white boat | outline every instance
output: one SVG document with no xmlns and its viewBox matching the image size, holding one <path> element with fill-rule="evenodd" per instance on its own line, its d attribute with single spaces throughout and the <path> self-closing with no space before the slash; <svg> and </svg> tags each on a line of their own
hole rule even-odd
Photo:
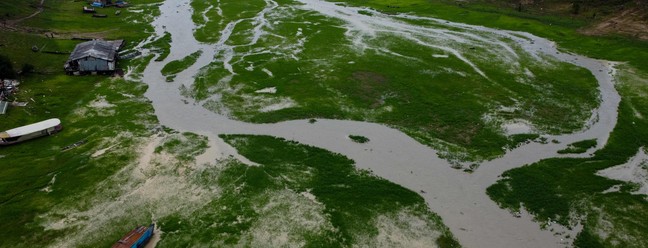
<svg viewBox="0 0 648 248">
<path fill-rule="evenodd" d="M 0 133 L 0 145 L 8 145 L 13 144 L 32 139 L 39 137 L 51 135 L 59 132 L 62 128 L 60 120 L 56 118 L 52 118 L 47 120 L 16 128 L 5 131 Z"/>
</svg>

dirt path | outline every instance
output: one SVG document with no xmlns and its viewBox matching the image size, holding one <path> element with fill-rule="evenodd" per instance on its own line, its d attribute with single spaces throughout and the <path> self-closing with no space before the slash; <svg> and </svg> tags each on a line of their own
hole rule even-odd
<svg viewBox="0 0 648 248">
<path fill-rule="evenodd" d="M 46 0 L 41 0 L 38 6 L 36 11 L 30 15 L 22 18 L 12 20 L 8 20 L 6 23 L 6 25 L 13 26 L 25 20 L 32 18 L 37 15 L 44 11 L 44 6 L 43 8 L 44 2 Z"/>
<path fill-rule="evenodd" d="M 47 31 L 41 29 L 29 27 L 25 27 L 18 25 L 21 22 L 28 19 L 32 18 L 36 16 L 44 11 L 44 1 L 46 0 L 41 0 L 37 8 L 37 10 L 28 16 L 17 19 L 4 21 L 0 26 L 0 29 L 8 30 L 14 32 L 38 33 L 43 33 Z"/>
</svg>

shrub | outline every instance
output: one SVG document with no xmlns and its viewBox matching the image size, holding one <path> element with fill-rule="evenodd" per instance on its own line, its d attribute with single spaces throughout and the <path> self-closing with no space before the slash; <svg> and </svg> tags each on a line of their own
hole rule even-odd
<svg viewBox="0 0 648 248">
<path fill-rule="evenodd" d="M 26 75 L 32 73 L 34 71 L 35 67 L 31 64 L 26 63 L 25 65 L 24 63 L 21 69 L 21 75 Z"/>
<path fill-rule="evenodd" d="M 1 55 L 0 56 L 0 78 L 14 78 L 15 76 L 15 72 L 14 72 L 12 64 L 10 60 L 7 56 Z"/>
</svg>

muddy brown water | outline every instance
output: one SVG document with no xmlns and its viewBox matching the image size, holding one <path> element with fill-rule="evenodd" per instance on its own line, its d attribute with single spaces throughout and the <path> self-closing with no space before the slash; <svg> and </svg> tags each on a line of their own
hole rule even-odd
<svg viewBox="0 0 648 248">
<path fill-rule="evenodd" d="M 221 31 L 221 41 L 215 44 L 204 44 L 196 41 L 190 27 L 196 27 L 191 19 L 192 9 L 187 3 L 179 4 L 175 1 L 166 1 L 160 6 L 161 14 L 153 23 L 157 36 L 166 31 L 172 34 L 171 54 L 163 62 L 152 61 L 145 69 L 142 80 L 150 86 L 145 96 L 151 100 L 161 124 L 177 130 L 197 133 L 209 137 L 211 146 L 206 155 L 201 156 L 201 162 L 213 162 L 219 158 L 230 156 L 249 162 L 219 138 L 218 134 L 247 134 L 276 136 L 340 153 L 354 160 L 359 168 L 369 169 L 377 175 L 421 194 L 433 212 L 439 215 L 464 247 L 562 247 L 572 242 L 564 236 L 575 237 L 578 227 L 570 231 L 553 223 L 553 231 L 541 230 L 538 223 L 533 221 L 531 216 L 523 212 L 519 218 L 500 208 L 486 194 L 486 188 L 493 184 L 504 171 L 544 159 L 558 156 L 557 151 L 566 147 L 570 143 L 586 139 L 598 139 L 598 146 L 581 156 L 585 156 L 604 145 L 617 121 L 617 109 L 620 98 L 613 85 L 613 67 L 611 63 L 559 51 L 553 42 L 525 33 L 500 30 L 436 20 L 450 26 L 508 37 L 529 53 L 551 57 L 589 69 L 598 81 L 601 98 L 601 105 L 593 111 L 591 119 L 585 130 L 572 134 L 552 136 L 544 135 L 549 140 L 559 140 L 559 144 L 550 142 L 546 144 L 531 143 L 510 151 L 500 158 L 482 163 L 474 173 L 470 174 L 452 168 L 448 162 L 438 157 L 436 151 L 416 141 L 398 130 L 379 124 L 355 121 L 319 119 L 312 124 L 307 120 L 296 120 L 270 124 L 254 124 L 237 121 L 210 111 L 202 107 L 192 99 L 181 96 L 179 90 L 181 85 L 190 86 L 199 69 L 213 62 L 215 57 L 224 58 L 223 67 L 228 68 L 227 58 L 232 58 L 232 49 L 225 44 L 237 22 L 233 22 Z M 350 21 L 372 17 L 358 14 L 359 9 L 337 5 L 317 0 L 300 0 L 302 8 L 335 18 L 337 13 L 344 13 Z M 178 75 L 173 83 L 167 83 L 160 71 L 164 65 L 170 61 L 182 58 L 198 50 L 204 51 L 196 63 Z M 348 134 L 361 135 L 369 138 L 370 142 L 361 145 L 349 140 Z M 377 15 L 375 22 L 399 22 L 391 17 Z M 266 0 L 267 5 L 266 12 L 275 7 L 274 1 Z M 403 15 L 398 18 L 419 18 Z M 263 35 L 255 32 L 255 37 Z M 561 231 L 563 235 L 553 235 Z"/>
</svg>

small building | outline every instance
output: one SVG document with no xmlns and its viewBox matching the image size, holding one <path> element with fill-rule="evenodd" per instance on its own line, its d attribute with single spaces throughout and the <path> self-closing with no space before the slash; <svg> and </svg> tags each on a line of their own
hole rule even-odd
<svg viewBox="0 0 648 248">
<path fill-rule="evenodd" d="M 78 44 L 63 67 L 68 74 L 73 74 L 77 75 L 81 74 L 100 73 L 113 73 L 116 69 L 116 64 L 118 56 L 118 52 L 121 48 L 123 44 L 123 40 L 108 41 L 100 40 L 93 40 Z"/>
</svg>

